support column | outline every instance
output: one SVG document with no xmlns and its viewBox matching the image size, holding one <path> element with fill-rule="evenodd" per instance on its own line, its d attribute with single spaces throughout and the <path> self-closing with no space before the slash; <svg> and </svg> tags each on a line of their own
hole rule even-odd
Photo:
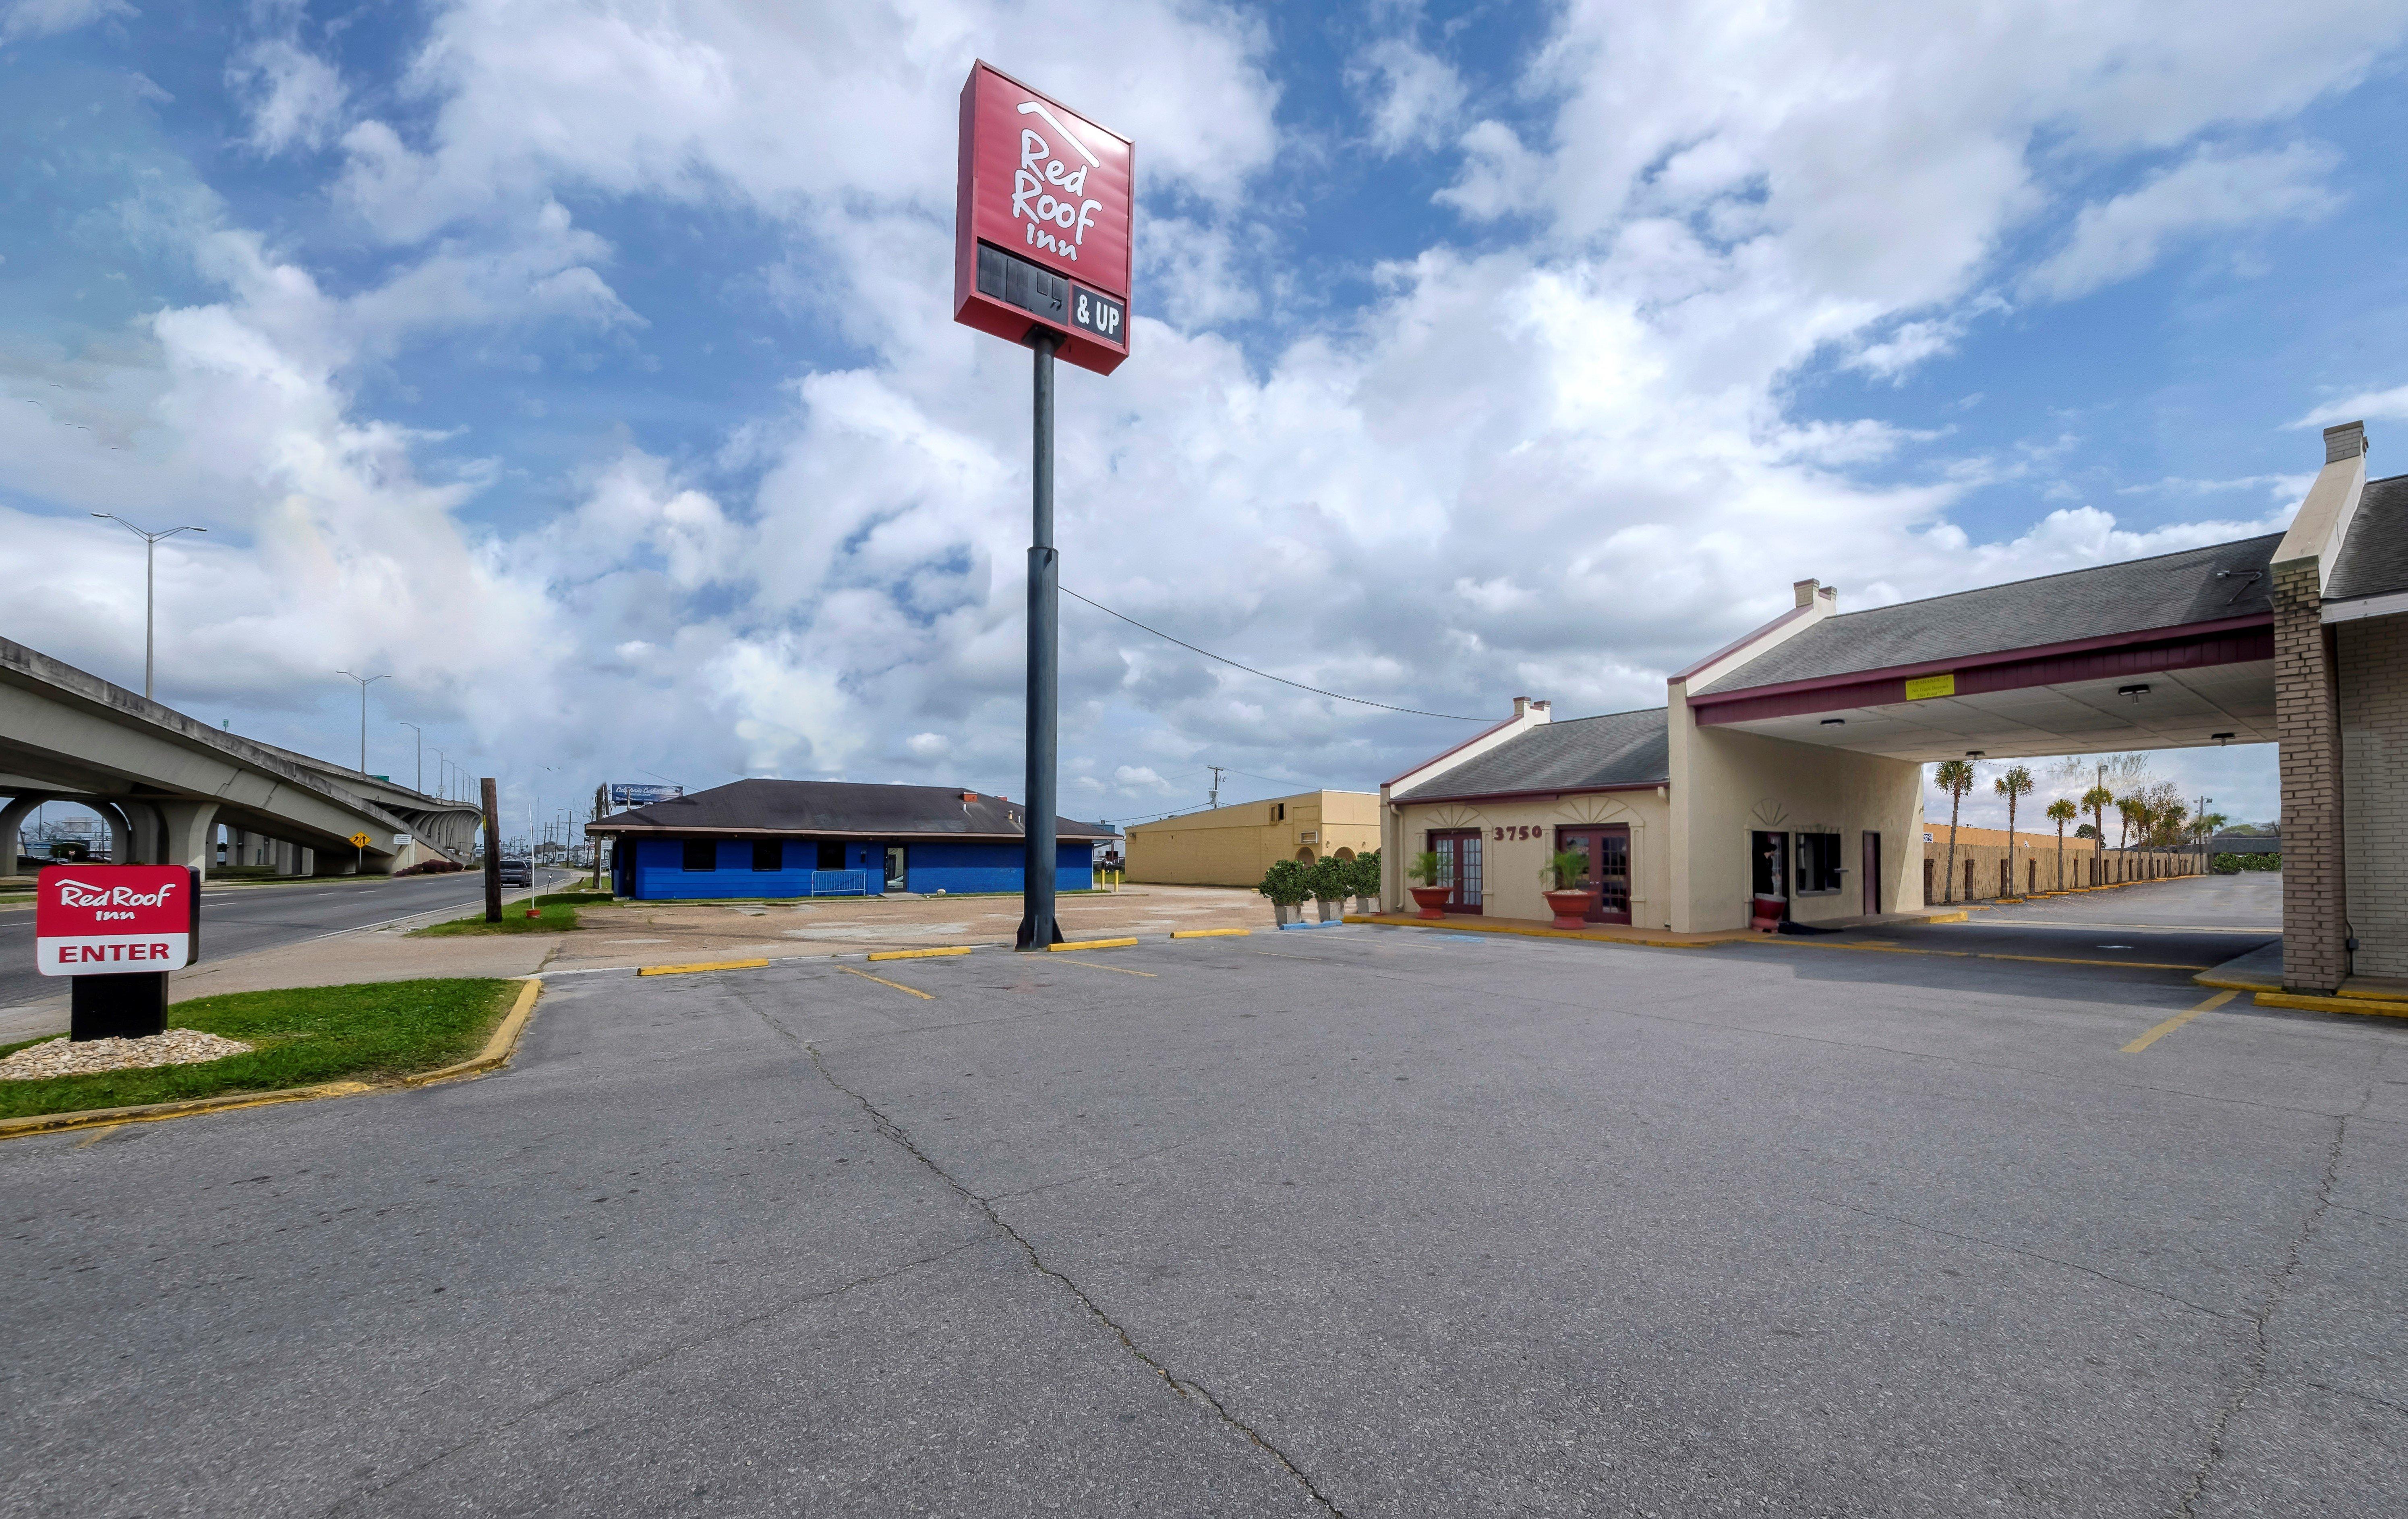
<svg viewBox="0 0 2408 1519">
<path fill-rule="evenodd" d="M 14 876 L 20 872 L 18 858 L 22 852 L 21 836 L 24 819 L 50 798 L 39 795 L 25 795 L 12 798 L 5 809 L 0 809 L 0 875 Z"/>
<path fill-rule="evenodd" d="M 163 858 L 161 853 L 162 827 L 155 805 L 146 802 L 129 800 L 122 804 L 131 835 L 123 863 L 160 863 Z"/>
<path fill-rule="evenodd" d="M 214 828 L 218 801 L 175 801 L 156 803 L 164 826 L 157 862 L 206 871 L 214 849 Z"/>
<path fill-rule="evenodd" d="M 2322 624 L 2319 570 L 2311 563 L 2278 566 L 2273 572 L 2275 671 L 2283 847 L 2284 985 L 2288 990 L 2329 993 L 2338 990 L 2347 973 L 2344 941 L 2346 910 L 2337 678 L 2329 631 Z"/>
</svg>

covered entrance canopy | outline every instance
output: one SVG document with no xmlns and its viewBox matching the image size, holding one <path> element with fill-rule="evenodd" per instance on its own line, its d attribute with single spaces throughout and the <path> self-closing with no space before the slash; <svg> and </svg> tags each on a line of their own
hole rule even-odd
<svg viewBox="0 0 2408 1519">
<path fill-rule="evenodd" d="M 2275 741 L 2274 641 L 2270 564 L 2282 535 L 2269 536 L 1822 619 L 1687 696 L 1696 724 L 1904 760 L 1933 762 L 1978 752 L 1993 758 Z"/>
</svg>

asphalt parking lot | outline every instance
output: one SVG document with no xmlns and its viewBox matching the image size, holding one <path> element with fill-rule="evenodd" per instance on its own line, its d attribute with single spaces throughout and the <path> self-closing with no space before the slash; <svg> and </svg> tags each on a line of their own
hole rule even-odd
<svg viewBox="0 0 2408 1519">
<path fill-rule="evenodd" d="M 2222 1002 L 2128 1053 L 2125 1047 L 2206 999 L 2181 971 L 1957 954 L 2007 930 L 1963 927 L 1934 954 L 1838 951 L 1808 940 L 1660 951 L 1366 926 L 1168 942 L 1086 953 L 841 963 L 640 980 L 617 972 L 553 980 L 514 1068 L 479 1082 L 0 1145 L 8 1219 L 4 1504 L 11 1514 L 329 1513 L 1067 1514 L 2317 1514 L 2398 1512 L 2408 1501 L 2406 1027 Z M 2165 921 L 2208 902 L 2165 886 L 2145 910 Z M 2143 910 L 2134 892 L 2031 905 L 2100 907 Z"/>
</svg>

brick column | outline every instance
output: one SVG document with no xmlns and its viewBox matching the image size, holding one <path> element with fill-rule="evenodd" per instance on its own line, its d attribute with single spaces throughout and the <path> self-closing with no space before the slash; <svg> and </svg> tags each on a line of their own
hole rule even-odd
<svg viewBox="0 0 2408 1519">
<path fill-rule="evenodd" d="M 2283 981 L 2286 989 L 2327 993 L 2338 990 L 2345 976 L 2345 867 L 2336 670 L 2321 612 L 2320 579 L 2315 561 L 2277 566 L 2273 571 L 2276 697 L 2281 783 L 2284 913 Z"/>
</svg>

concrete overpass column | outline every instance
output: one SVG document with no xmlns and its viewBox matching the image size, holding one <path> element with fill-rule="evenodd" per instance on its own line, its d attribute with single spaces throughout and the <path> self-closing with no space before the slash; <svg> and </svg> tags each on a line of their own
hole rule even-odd
<svg viewBox="0 0 2408 1519">
<path fill-rule="evenodd" d="M 154 805 L 143 802 L 130 801 L 122 804 L 129 827 L 130 838 L 124 858 L 127 863 L 156 863 L 160 862 L 161 825 Z"/>
<path fill-rule="evenodd" d="M 18 859 L 22 852 L 21 836 L 24 819 L 48 798 L 41 796 L 20 796 L 12 799 L 0 812 L 0 875 L 16 875 L 20 868 Z"/>
<path fill-rule="evenodd" d="M 160 863 L 206 870 L 214 851 L 214 827 L 217 801 L 168 801 L 156 804 L 162 819 Z"/>
</svg>

